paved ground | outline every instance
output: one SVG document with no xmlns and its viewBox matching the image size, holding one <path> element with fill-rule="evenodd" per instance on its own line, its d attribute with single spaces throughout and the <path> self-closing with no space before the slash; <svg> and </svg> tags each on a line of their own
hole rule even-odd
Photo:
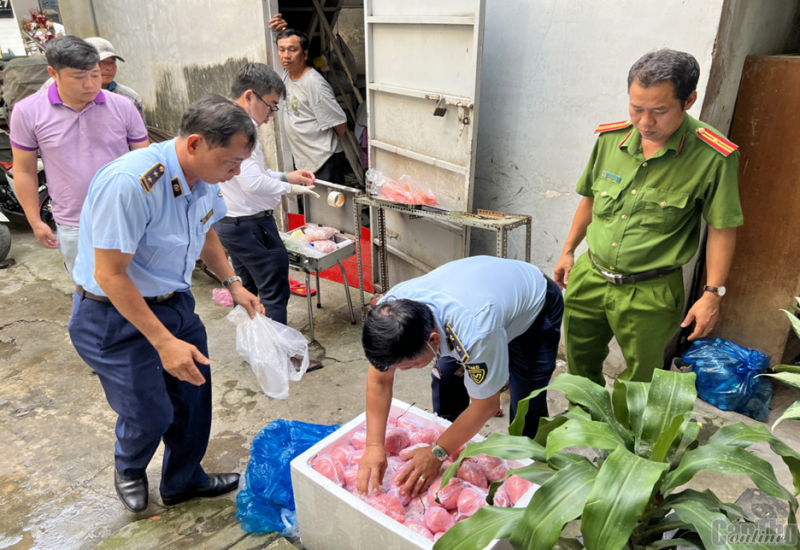
<svg viewBox="0 0 800 550">
<path fill-rule="evenodd" d="M 168 517 L 196 512 L 188 503 L 170 511 L 162 506 L 158 493 L 161 450 L 148 470 L 151 489 L 150 508 L 138 516 L 127 513 L 117 499 L 113 487 L 113 452 L 115 415 L 107 405 L 99 381 L 75 353 L 66 330 L 72 302 L 72 289 L 57 252 L 43 249 L 27 229 L 14 229 L 11 256 L 16 264 L 0 271 L 0 457 L 0 549 L 92 548 L 125 526 L 155 516 Z M 360 327 L 349 325 L 342 286 L 323 281 L 323 310 L 315 310 L 318 345 L 313 347 L 314 356 L 324 361 L 325 369 L 307 374 L 301 382 L 293 385 L 288 400 L 272 400 L 264 395 L 248 365 L 242 362 L 235 350 L 235 329 L 225 318 L 227 310 L 210 301 L 214 282 L 203 273 L 195 273 L 194 288 L 199 313 L 208 330 L 214 389 L 214 419 L 211 441 L 204 465 L 208 471 L 243 471 L 248 461 L 250 440 L 272 420 L 281 418 L 328 424 L 343 423 L 363 412 L 366 365 L 360 345 Z M 401 373 L 395 387 L 395 397 L 430 410 L 429 373 L 421 371 Z M 720 496 L 733 502 L 749 484 L 741 480 L 708 475 L 696 477 L 696 488 L 712 487 Z M 709 435 L 719 425 L 743 419 L 697 402 Z M 307 332 L 308 322 L 304 298 L 291 298 L 288 324 Z M 778 432 L 793 448 L 800 449 L 796 427 L 786 422 Z M 773 460 L 781 482 L 790 487 L 789 473 L 782 462 Z M 491 421 L 483 434 L 505 428 L 508 417 Z M 565 409 L 563 398 L 559 394 L 551 395 L 551 412 Z M 782 409 L 796 397 L 779 391 L 775 403 Z M 211 507 L 229 514 L 231 510 L 220 500 Z M 765 449 L 756 449 L 757 454 L 772 459 Z M 112 547 L 113 536 L 104 547 Z"/>
</svg>

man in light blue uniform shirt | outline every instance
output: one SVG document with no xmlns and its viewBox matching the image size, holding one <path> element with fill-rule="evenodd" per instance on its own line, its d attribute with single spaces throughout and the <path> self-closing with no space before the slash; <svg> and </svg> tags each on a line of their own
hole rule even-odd
<svg viewBox="0 0 800 550">
<path fill-rule="evenodd" d="M 468 442 L 500 408 L 500 391 L 510 381 L 512 422 L 519 401 L 547 384 L 555 368 L 563 306 L 560 289 L 535 266 L 519 261 L 482 256 L 450 262 L 426 275 L 395 286 L 365 319 L 362 341 L 370 366 L 367 378 L 367 447 L 359 466 L 358 489 L 363 493 L 378 486 L 386 466 L 384 435 L 390 408 L 395 371 L 426 367 L 433 362 L 432 379 L 433 406 L 436 413 L 453 422 L 434 445 L 413 451 L 411 462 L 397 481 L 405 484 L 403 491 L 413 496 L 426 489 L 438 473 L 442 460 Z M 546 395 L 542 394 L 531 402 L 525 418 L 525 435 L 535 436 L 540 417 L 547 416 Z"/>
<path fill-rule="evenodd" d="M 212 497 L 237 488 L 239 474 L 207 474 L 200 464 L 208 445 L 211 422 L 211 381 L 205 328 L 194 310 L 194 299 L 190 291 L 192 273 L 198 256 L 218 275 L 238 303 L 244 306 L 251 316 L 265 312 L 257 297 L 245 289 L 233 272 L 211 224 L 226 214 L 226 206 L 215 184 L 238 174 L 242 161 L 249 157 L 256 142 L 255 128 L 246 112 L 225 98 L 214 95 L 192 104 L 184 114 L 177 138 L 133 152 L 103 167 L 92 180 L 81 214 L 81 232 L 74 276 L 77 287 L 68 331 L 79 354 L 98 375 L 110 405 L 118 414 L 115 455 L 115 490 L 126 508 L 135 513 L 147 509 L 149 494 L 146 469 L 161 440 L 165 445 L 160 492 L 164 505 L 173 505 L 197 497 Z"/>
</svg>

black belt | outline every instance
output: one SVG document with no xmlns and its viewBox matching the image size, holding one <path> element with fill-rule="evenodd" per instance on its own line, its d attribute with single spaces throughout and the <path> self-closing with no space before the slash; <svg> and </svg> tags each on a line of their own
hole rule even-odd
<svg viewBox="0 0 800 550">
<path fill-rule="evenodd" d="M 591 251 L 587 252 L 593 265 L 601 275 L 605 279 L 610 283 L 615 284 L 631 284 L 637 282 L 642 282 L 663 277 L 675 272 L 679 268 L 667 269 L 656 269 L 634 274 L 630 274 L 626 275 L 609 273 L 599 266 L 594 260 Z"/>
<path fill-rule="evenodd" d="M 271 217 L 273 214 L 273 210 L 266 210 L 250 216 L 232 217 L 227 216 L 220 219 L 219 222 L 222 223 L 238 223 L 262 218 L 267 217 Z"/>
<path fill-rule="evenodd" d="M 76 291 L 80 297 L 103 303 L 112 303 L 108 297 L 93 294 L 87 291 L 81 285 L 76 285 Z M 166 301 L 172 298 L 175 294 L 174 291 L 160 296 L 150 297 L 144 297 L 145 302 L 149 304 L 153 304 Z"/>
</svg>

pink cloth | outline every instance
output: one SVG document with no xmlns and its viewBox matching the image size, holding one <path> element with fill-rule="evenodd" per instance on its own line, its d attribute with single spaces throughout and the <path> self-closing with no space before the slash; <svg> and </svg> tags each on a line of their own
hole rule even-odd
<svg viewBox="0 0 800 550">
<path fill-rule="evenodd" d="M 53 204 L 53 215 L 57 223 L 72 226 L 79 226 L 80 214 L 90 184 L 97 171 L 105 165 L 128 152 L 130 143 L 139 143 L 149 139 L 141 116 L 128 98 L 102 91 L 80 113 L 63 103 L 55 84 L 47 90 L 38 92 L 17 103 L 12 111 L 10 140 L 12 146 L 25 151 L 40 151 Z"/>
</svg>

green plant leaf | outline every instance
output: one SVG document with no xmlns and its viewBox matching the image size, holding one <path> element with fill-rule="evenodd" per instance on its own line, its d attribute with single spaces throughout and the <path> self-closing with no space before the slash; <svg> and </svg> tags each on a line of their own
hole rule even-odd
<svg viewBox="0 0 800 550">
<path fill-rule="evenodd" d="M 680 492 L 672 494 L 667 497 L 659 508 L 663 509 L 667 514 L 673 505 L 685 502 L 695 502 L 700 504 L 710 511 L 724 513 L 731 521 L 744 519 L 746 516 L 743 510 L 738 506 L 734 504 L 722 502 L 711 490 L 707 489 L 701 492 L 690 489 L 686 489 Z"/>
<path fill-rule="evenodd" d="M 793 329 L 797 336 L 800 337 L 800 319 L 791 311 L 784 309 L 781 310 L 786 314 L 789 319 Z M 797 301 L 800 303 L 800 300 Z"/>
<path fill-rule="evenodd" d="M 514 549 L 549 550 L 558 542 L 559 536 L 565 524 L 581 515 L 587 497 L 598 472 L 594 467 L 585 462 L 573 464 L 559 471 L 537 490 L 526 509 L 522 520 L 511 535 L 510 541 Z"/>
<path fill-rule="evenodd" d="M 800 365 L 779 365 L 772 367 L 772 370 L 776 372 L 787 372 L 791 373 L 800 374 Z"/>
<path fill-rule="evenodd" d="M 791 472 L 794 486 L 794 494 L 800 493 L 800 455 L 771 433 L 766 427 L 761 424 L 750 426 L 740 422 L 732 425 L 726 426 L 717 431 L 708 441 L 708 445 L 728 445 L 742 448 L 746 448 L 754 444 L 764 442 L 768 443 L 773 452 L 781 457 Z"/>
<path fill-rule="evenodd" d="M 615 415 L 618 409 L 624 409 L 627 421 L 621 423 L 631 429 L 637 441 L 641 436 L 642 424 L 642 418 L 647 402 L 650 383 L 631 381 L 617 378 L 614 387 L 614 394 L 616 395 L 618 391 L 625 393 L 624 405 L 622 400 L 614 400 L 615 406 Z"/>
<path fill-rule="evenodd" d="M 534 438 L 534 441 L 543 446 L 546 446 L 547 438 L 552 431 L 566 423 L 570 419 L 565 415 L 560 415 L 550 418 L 544 417 L 539 419 L 538 429 Z"/>
<path fill-rule="evenodd" d="M 516 475 L 539 485 L 543 484 L 558 471 L 551 467 L 545 462 L 535 462 L 529 465 L 514 469 L 509 469 L 504 477 L 500 480 L 491 483 L 489 493 L 487 497 L 487 503 L 493 504 L 494 495 L 499 488 L 511 475 Z"/>
<path fill-rule="evenodd" d="M 587 448 L 613 450 L 620 446 L 625 447 L 625 441 L 612 429 L 608 425 L 601 422 L 578 420 L 569 420 L 563 425 L 553 430 L 547 439 L 546 456 L 548 460 L 560 450 L 573 446 Z"/>
<path fill-rule="evenodd" d="M 667 458 L 672 468 L 679 463 L 687 449 L 695 443 L 702 427 L 698 422 L 690 422 L 684 430 L 679 442 L 674 442 L 667 455 Z"/>
<path fill-rule="evenodd" d="M 648 457 L 661 434 L 668 430 L 676 416 L 683 416 L 687 424 L 697 396 L 695 385 L 695 373 L 680 373 L 656 369 L 653 375 L 653 379 L 648 392 L 647 404 L 643 413 L 640 451 L 639 456 Z"/>
<path fill-rule="evenodd" d="M 667 495 L 673 490 L 687 482 L 699 471 L 707 471 L 729 475 L 744 475 L 749 477 L 756 485 L 761 490 L 768 495 L 786 500 L 790 506 L 789 521 L 793 523 L 798 505 L 797 501 L 791 492 L 785 489 L 778 481 L 771 465 L 766 461 L 757 457 L 745 450 L 737 447 L 717 445 L 705 445 L 685 453 L 678 467 L 667 475 L 661 488 L 662 494 Z"/>
<path fill-rule="evenodd" d="M 651 497 L 654 487 L 668 467 L 666 464 L 656 463 L 636 456 L 620 446 L 609 456 L 598 473 L 591 491 L 586 500 L 581 521 L 581 529 L 586 547 L 594 549 L 616 550 L 624 547 Z"/>
<path fill-rule="evenodd" d="M 574 453 L 557 453 L 547 461 L 550 466 L 558 470 L 562 469 L 574 463 L 583 462 L 591 464 L 591 461 L 585 456 Z"/>
<path fill-rule="evenodd" d="M 472 517 L 458 523 L 446 532 L 433 546 L 434 550 L 483 550 L 493 539 L 500 539 L 509 537 L 516 527 L 526 511 L 525 509 L 515 508 L 481 507 Z"/>
<path fill-rule="evenodd" d="M 476 456 L 482 454 L 511 460 L 530 459 L 540 462 L 546 462 L 545 449 L 526 436 L 514 436 L 500 433 L 496 433 L 489 436 L 486 440 L 476 443 L 470 443 L 460 455 L 458 459 L 445 470 L 441 484 L 443 488 L 456 473 L 463 459 Z"/>
<path fill-rule="evenodd" d="M 527 412 L 530 400 L 540 393 L 549 389 L 563 392 L 570 402 L 585 407 L 591 415 L 592 420 L 603 422 L 609 425 L 625 442 L 628 447 L 632 449 L 633 445 L 633 437 L 617 420 L 612 410 L 610 397 L 606 389 L 596 384 L 585 377 L 563 373 L 555 378 L 548 386 L 534 392 L 528 397 L 518 402 L 517 413 L 514 421 L 509 428 L 509 434 L 520 435 L 524 426 L 524 417 Z"/>
<path fill-rule="evenodd" d="M 779 380 L 786 384 L 794 387 L 800 389 L 800 375 L 794 373 L 784 372 L 781 372 L 773 374 L 768 374 L 764 375 Z"/>
<path fill-rule="evenodd" d="M 649 550 L 659 550 L 669 548 L 678 548 L 680 547 L 693 548 L 692 541 L 687 539 L 679 538 L 677 539 L 673 539 L 661 540 L 650 543 L 646 548 Z"/>
<path fill-rule="evenodd" d="M 693 525 L 696 531 L 700 536 L 705 547 L 711 549 L 740 550 L 726 543 L 720 545 L 716 544 L 712 533 L 715 522 L 718 525 L 730 526 L 730 522 L 723 514 L 719 513 L 710 512 L 699 503 L 687 501 L 673 505 L 673 509 L 676 515 L 682 520 Z"/>
<path fill-rule="evenodd" d="M 796 402 L 786 409 L 786 410 L 776 421 L 772 427 L 773 432 L 778 425 L 784 420 L 800 420 L 800 401 Z"/>
<path fill-rule="evenodd" d="M 669 450 L 679 434 L 683 431 L 686 420 L 682 414 L 674 417 L 672 424 L 659 436 L 653 448 L 649 458 L 656 462 L 660 462 L 664 461 Z"/>
</svg>

